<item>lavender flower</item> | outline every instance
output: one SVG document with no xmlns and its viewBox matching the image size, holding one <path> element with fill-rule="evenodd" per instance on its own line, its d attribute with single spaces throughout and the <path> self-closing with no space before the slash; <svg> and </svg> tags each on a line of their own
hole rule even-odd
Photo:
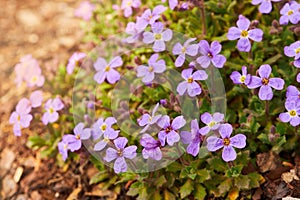
<svg viewBox="0 0 300 200">
<path fill-rule="evenodd" d="M 58 97 L 54 99 L 49 99 L 44 106 L 44 107 L 46 111 L 43 115 L 42 120 L 45 125 L 49 124 L 47 123 L 52 123 L 58 120 L 59 115 L 57 111 L 62 110 L 64 107 L 64 105 L 61 100 Z"/>
<path fill-rule="evenodd" d="M 192 74 L 193 70 L 191 68 L 183 70 L 181 76 L 186 80 L 178 84 L 177 88 L 177 92 L 182 96 L 185 92 L 187 90 L 188 95 L 192 97 L 194 97 L 197 95 L 201 94 L 202 91 L 200 85 L 195 81 L 198 80 L 205 80 L 209 77 L 208 76 L 204 70 L 198 70 Z"/>
<path fill-rule="evenodd" d="M 136 24 L 133 22 L 129 22 L 126 27 L 125 32 L 130 35 L 130 36 L 125 39 L 126 42 L 129 43 L 133 43 L 139 39 L 140 38 L 142 38 L 142 31 L 144 30 L 140 30 L 136 28 Z"/>
<path fill-rule="evenodd" d="M 99 124 L 102 122 L 98 122 L 98 123 L 100 126 L 100 132 L 104 133 L 103 134 L 103 140 L 100 141 L 95 144 L 94 149 L 96 151 L 100 151 L 104 149 L 110 141 L 118 137 L 119 131 L 115 131 L 115 130 L 111 128 L 112 124 L 116 123 L 116 119 L 112 117 L 108 117 L 101 125 Z"/>
<path fill-rule="evenodd" d="M 294 59 L 295 59 L 293 63 L 296 66 L 294 67 L 300 68 L 300 41 L 297 41 L 293 43 L 289 46 L 285 46 L 284 49 L 284 54 L 289 57 L 294 57 Z"/>
<path fill-rule="evenodd" d="M 300 93 L 298 89 L 294 86 L 290 85 L 289 87 L 288 85 L 286 92 L 286 96 L 287 100 L 295 100 L 293 101 L 297 100 L 300 100 Z"/>
<path fill-rule="evenodd" d="M 178 133 L 178 130 L 183 127 L 186 123 L 185 119 L 181 116 L 176 117 L 172 122 L 171 124 L 170 119 L 170 117 L 166 115 L 162 117 L 161 117 L 159 121 L 156 123 L 163 129 L 158 133 L 158 137 L 162 146 L 165 146 L 165 141 L 167 140 L 168 145 L 173 146 L 173 144 L 179 141 L 180 139 L 180 137 Z"/>
<path fill-rule="evenodd" d="M 15 136 L 21 136 L 21 129 L 24 128 L 28 128 L 33 117 L 32 116 L 32 115 L 28 113 L 31 111 L 31 108 L 29 100 L 25 98 L 22 98 L 18 103 L 16 107 L 16 111 L 13 112 L 10 117 L 9 122 L 11 124 L 13 124 L 13 131 Z"/>
<path fill-rule="evenodd" d="M 282 0 L 252 0 L 252 4 L 255 5 L 262 4 L 259 7 L 259 11 L 262 13 L 266 14 L 271 12 L 272 10 L 272 3 L 270 2 L 279 2 Z"/>
<path fill-rule="evenodd" d="M 137 17 L 136 28 L 140 30 L 144 30 L 149 24 L 151 25 L 155 23 L 156 20 L 160 18 L 160 14 L 164 12 L 166 9 L 167 8 L 161 5 L 157 5 L 151 12 L 151 9 L 149 9 L 145 10 L 141 17 Z"/>
<path fill-rule="evenodd" d="M 26 55 L 20 59 L 20 63 L 18 63 L 15 67 L 16 78 L 15 81 L 19 87 L 24 80 L 25 82 L 25 80 L 28 75 L 28 71 L 33 71 L 31 70 L 27 70 L 31 68 L 38 69 L 39 67 L 38 61 L 31 56 L 33 55 Z"/>
<path fill-rule="evenodd" d="M 222 124 L 220 124 L 224 119 L 224 114 L 217 112 L 212 115 L 210 113 L 206 112 L 201 115 L 201 120 L 204 124 L 208 125 L 206 126 L 201 128 L 199 131 L 202 135 L 206 135 L 209 131 L 213 130 L 217 130 L 220 126 Z"/>
<path fill-rule="evenodd" d="M 120 78 L 120 76 L 119 72 L 114 69 L 115 68 L 123 65 L 123 62 L 120 56 L 117 56 L 111 60 L 109 64 L 107 64 L 106 60 L 100 57 L 97 60 L 94 64 L 94 67 L 97 72 L 94 76 L 94 80 L 99 84 L 103 83 L 105 79 L 111 84 L 113 84 L 117 82 Z"/>
<path fill-rule="evenodd" d="M 258 73 L 260 77 L 254 76 L 251 77 L 251 81 L 248 85 L 248 88 L 252 89 L 260 87 L 259 92 L 259 98 L 262 100 L 270 100 L 273 98 L 273 94 L 272 89 L 273 88 L 276 90 L 282 90 L 284 86 L 284 80 L 280 78 L 269 78 L 270 75 L 272 70 L 270 66 L 271 65 L 266 64 L 264 65 L 263 65 L 259 68 Z"/>
<path fill-rule="evenodd" d="M 127 17 L 131 16 L 133 11 L 132 8 L 136 8 L 140 7 L 141 3 L 141 1 L 139 0 L 122 0 L 121 9 L 125 10 L 124 11 L 124 16 Z"/>
<path fill-rule="evenodd" d="M 196 119 L 191 121 L 191 132 L 186 131 L 182 131 L 180 135 L 181 135 L 181 138 L 184 144 L 189 144 L 187 147 L 187 153 L 192 155 L 194 156 L 198 155 L 201 143 L 205 140 L 204 139 L 205 134 L 201 133 L 199 127 L 197 120 Z"/>
<path fill-rule="evenodd" d="M 145 148 L 142 150 L 142 154 L 144 158 L 145 159 L 146 159 L 150 158 L 154 160 L 161 160 L 162 156 L 162 151 L 161 153 L 160 145 L 161 145 L 159 140 L 155 140 L 152 136 L 148 134 L 144 134 L 141 139 L 140 142 L 140 144 Z"/>
<path fill-rule="evenodd" d="M 149 44 L 154 43 L 153 48 L 154 51 L 157 52 L 161 52 L 165 50 L 166 49 L 165 42 L 170 41 L 172 37 L 173 32 L 169 29 L 166 29 L 164 32 L 164 27 L 162 23 L 161 22 L 157 22 L 153 24 L 152 24 L 151 28 L 153 32 L 144 32 L 143 35 L 143 42 L 147 44 Z"/>
<path fill-rule="evenodd" d="M 291 99 L 285 102 L 285 107 L 288 112 L 282 113 L 279 116 L 279 117 L 281 121 L 286 123 L 288 122 L 294 127 L 299 125 L 300 123 L 300 119 L 299 115 L 300 113 L 300 101 L 295 100 Z"/>
<path fill-rule="evenodd" d="M 109 117 L 104 120 L 103 118 L 99 118 L 94 125 L 93 124 L 92 131 L 93 137 L 95 140 L 99 138 L 103 135 L 104 135 L 104 140 L 107 141 L 106 138 L 111 139 L 115 139 L 117 136 L 119 132 L 120 131 L 115 131 L 112 127 L 112 125 L 116 123 L 118 121 L 113 117 Z"/>
<path fill-rule="evenodd" d="M 282 25 L 286 25 L 290 22 L 289 21 L 293 24 L 297 24 L 300 20 L 300 13 L 299 8 L 300 10 L 300 4 L 297 3 L 297 2 L 294 2 L 290 3 L 286 3 L 280 11 L 281 16 L 282 15 L 279 20 L 280 24 Z"/>
<path fill-rule="evenodd" d="M 210 46 L 209 47 L 209 43 L 205 40 L 201 40 L 199 43 L 199 51 L 203 55 L 197 58 L 197 63 L 199 63 L 203 68 L 207 68 L 210 64 L 211 62 L 215 67 L 220 68 L 222 68 L 224 65 L 226 61 L 226 60 L 225 56 L 219 54 L 222 48 L 222 46 L 219 42 L 215 41 L 212 42 Z"/>
<path fill-rule="evenodd" d="M 175 62 L 175 66 L 177 67 L 181 67 L 183 64 L 185 60 L 185 56 L 186 54 L 190 56 L 195 56 L 197 53 L 199 46 L 196 44 L 189 44 L 192 42 L 196 40 L 196 38 L 191 38 L 186 41 L 183 46 L 179 43 L 179 42 L 174 45 L 172 52 L 175 55 L 179 55 L 176 60 Z"/>
<path fill-rule="evenodd" d="M 116 139 L 115 138 L 114 142 L 116 149 L 114 149 L 109 147 L 106 151 L 106 155 L 104 158 L 104 159 L 106 162 L 110 162 L 116 159 L 116 160 L 114 164 L 114 169 L 115 173 L 127 172 L 127 165 L 125 159 L 125 158 L 130 159 L 132 159 L 136 157 L 136 153 L 137 147 L 133 145 L 125 148 L 125 147 L 128 142 L 128 140 L 124 137 L 120 137 Z"/>
<path fill-rule="evenodd" d="M 297 82 L 300 83 L 300 73 L 298 73 L 296 79 Z"/>
<path fill-rule="evenodd" d="M 169 6 L 171 10 L 175 10 L 174 9 L 178 4 L 178 0 L 168 0 Z M 163 3 L 167 2 L 165 1 L 167 0 L 162 0 Z"/>
<path fill-rule="evenodd" d="M 68 74 L 72 74 L 72 73 L 74 70 L 75 66 L 79 66 L 79 64 L 78 64 L 82 59 L 86 57 L 86 54 L 84 53 L 79 52 L 75 52 L 70 58 L 69 60 L 66 69 L 67 67 L 67 72 Z"/>
<path fill-rule="evenodd" d="M 147 84 L 148 83 L 152 82 L 154 79 L 154 74 L 157 73 L 162 73 L 165 71 L 166 67 L 165 61 L 163 59 L 157 60 L 159 56 L 158 54 L 153 54 L 148 61 L 148 66 L 141 65 L 137 67 L 137 77 L 143 77 L 142 81 Z"/>
<path fill-rule="evenodd" d="M 92 16 L 95 9 L 95 5 L 91 4 L 89 1 L 83 1 L 75 11 L 75 16 L 78 17 L 79 17 L 85 20 L 85 21 L 89 21 Z"/>
<path fill-rule="evenodd" d="M 255 28 L 257 29 L 252 29 L 248 31 L 250 24 L 250 20 L 245 17 L 242 15 L 240 15 L 238 20 L 237 23 L 237 27 L 231 27 L 228 32 L 227 37 L 230 40 L 234 40 L 239 39 L 237 45 L 238 50 L 241 51 L 245 52 L 249 52 L 251 48 L 251 44 L 249 38 L 254 41 L 259 42 L 262 40 L 263 35 L 263 31 L 261 29 Z"/>
<path fill-rule="evenodd" d="M 224 124 L 219 128 L 219 132 L 221 136 L 221 138 L 219 138 L 215 136 L 211 136 L 207 138 L 207 148 L 208 150 L 213 152 L 218 150 L 222 148 L 223 146 L 222 159 L 227 162 L 235 160 L 237 156 L 235 151 L 233 147 L 238 148 L 244 148 L 246 145 L 246 136 L 242 134 L 238 134 L 233 137 L 229 138 L 233 130 L 232 126 L 229 124 Z"/>
<path fill-rule="evenodd" d="M 149 126 L 154 124 L 158 122 L 157 121 L 161 118 L 161 115 L 156 115 L 155 117 L 155 114 L 159 106 L 159 103 L 157 103 L 152 112 L 152 115 L 151 116 L 148 114 L 147 113 L 142 115 L 141 119 L 138 119 L 138 122 L 139 126 L 145 126 L 140 133 L 144 133 L 149 127 Z"/>
<path fill-rule="evenodd" d="M 68 157 L 68 138 L 71 136 L 73 139 L 73 135 L 67 134 L 69 135 L 64 135 L 62 141 L 61 140 L 58 144 L 58 148 L 59 152 L 62 156 L 63 161 L 65 161 Z"/>
<path fill-rule="evenodd" d="M 251 75 L 249 74 L 247 74 L 247 68 L 246 66 L 242 66 L 242 74 L 240 74 L 240 73 L 236 71 L 232 72 L 232 75 L 231 73 L 230 77 L 234 84 L 241 84 L 248 85 L 250 83 L 251 79 Z"/>
<path fill-rule="evenodd" d="M 32 108 L 36 108 L 40 106 L 41 106 L 43 99 L 43 92 L 39 90 L 37 90 L 33 92 L 32 93 L 30 96 L 30 104 Z"/>
</svg>

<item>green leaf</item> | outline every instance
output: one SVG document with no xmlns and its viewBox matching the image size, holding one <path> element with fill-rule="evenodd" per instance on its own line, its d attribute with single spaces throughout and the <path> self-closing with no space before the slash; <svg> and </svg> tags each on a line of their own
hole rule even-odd
<svg viewBox="0 0 300 200">
<path fill-rule="evenodd" d="M 194 194 L 194 198 L 198 200 L 202 200 L 205 199 L 206 195 L 207 195 L 206 190 L 201 184 L 196 184 L 194 193 L 192 194 Z"/>
<path fill-rule="evenodd" d="M 221 185 L 218 186 L 219 192 L 221 195 L 222 195 L 228 192 L 232 186 L 232 179 L 227 178 L 226 180 L 219 184 Z"/>
<path fill-rule="evenodd" d="M 157 188 L 158 188 L 162 186 L 163 186 L 163 183 L 164 185 L 167 181 L 164 175 L 161 176 L 157 179 L 155 181 L 155 183 L 154 183 Z"/>
<path fill-rule="evenodd" d="M 164 190 L 164 200 L 175 200 L 176 198 L 176 196 L 172 193 L 167 190 Z"/>
<path fill-rule="evenodd" d="M 250 181 L 248 177 L 244 175 L 242 175 L 238 177 L 235 179 L 235 186 L 239 189 L 249 189 L 249 187 Z"/>
<path fill-rule="evenodd" d="M 193 191 L 192 180 L 188 179 L 183 186 L 180 187 L 180 192 L 179 190 L 181 198 L 185 198 L 186 197 Z"/>
<path fill-rule="evenodd" d="M 93 184 L 101 182 L 107 179 L 108 177 L 109 179 L 109 176 L 107 172 L 106 171 L 103 171 L 99 172 L 91 178 L 89 184 Z"/>
<path fill-rule="evenodd" d="M 236 166 L 234 166 L 230 168 L 226 171 L 226 176 L 229 177 L 238 177 L 240 174 L 243 167 L 244 166 L 238 165 Z"/>
<path fill-rule="evenodd" d="M 197 178 L 197 182 L 202 183 L 205 181 L 210 179 L 211 178 L 210 171 L 206 169 L 200 169 L 202 170 L 198 170 L 197 173 L 198 177 Z"/>
<path fill-rule="evenodd" d="M 38 135 L 33 135 L 34 136 L 30 136 L 28 139 L 27 145 L 29 148 L 40 147 L 44 146 L 46 143 L 46 142 L 43 138 Z"/>
<path fill-rule="evenodd" d="M 129 196 L 135 196 L 139 194 L 139 191 L 141 187 L 145 187 L 144 186 L 141 182 L 136 182 L 132 184 L 131 185 L 127 193 L 125 193 Z"/>
<path fill-rule="evenodd" d="M 263 177 L 259 174 L 255 172 L 253 173 L 251 173 L 247 175 L 250 181 L 249 183 L 249 187 L 252 189 L 252 188 L 256 188 L 260 186 L 259 182 L 262 178 Z"/>
</svg>

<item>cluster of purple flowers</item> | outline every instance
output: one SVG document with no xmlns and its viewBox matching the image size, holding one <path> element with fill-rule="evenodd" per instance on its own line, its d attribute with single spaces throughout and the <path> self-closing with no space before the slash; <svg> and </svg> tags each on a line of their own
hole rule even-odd
<svg viewBox="0 0 300 200">
<path fill-rule="evenodd" d="M 80 149 L 82 145 L 82 140 L 87 140 L 91 138 L 95 143 L 94 147 L 94 151 L 103 151 L 106 147 L 106 154 L 104 158 L 105 161 L 108 162 L 115 160 L 114 165 L 114 170 L 116 173 L 127 172 L 127 164 L 125 159 L 132 159 L 136 157 L 136 153 L 137 147 L 133 145 L 131 146 L 125 147 L 128 141 L 125 137 L 119 137 L 119 130 L 115 130 L 112 126 L 118 121 L 113 117 L 109 117 L 105 119 L 100 118 L 93 124 L 91 128 L 85 128 L 85 124 L 81 122 L 77 124 L 73 130 L 74 134 L 68 134 L 63 136 L 62 141 L 59 142 L 58 147 L 59 151 L 63 158 L 63 160 L 66 160 L 68 156 L 68 150 L 74 152 Z"/>
<path fill-rule="evenodd" d="M 43 75 L 42 76 L 42 72 L 37 60 L 32 57 L 32 55 L 26 55 L 20 59 L 20 63 L 18 63 L 15 67 L 16 78 L 15 81 L 19 87 L 21 85 L 24 80 L 26 82 L 28 87 L 38 86 L 39 87 L 43 86 L 45 79 Z"/>
<path fill-rule="evenodd" d="M 261 65 L 258 71 L 258 75 L 260 76 L 252 76 L 249 74 L 247 74 L 247 69 L 244 65 L 242 68 L 242 74 L 236 71 L 233 72 L 230 77 L 235 84 L 243 84 L 249 88 L 250 89 L 260 88 L 259 91 L 258 95 L 261 100 L 271 100 L 273 97 L 273 93 L 272 88 L 276 90 L 282 90 L 284 87 L 284 80 L 280 78 L 270 78 L 270 77 L 272 70 L 271 66 L 267 64 Z"/>
<path fill-rule="evenodd" d="M 21 129 L 24 128 L 28 128 L 33 117 L 30 113 L 32 109 L 33 108 L 37 108 L 41 106 L 43 99 L 43 94 L 41 91 L 37 90 L 38 91 L 35 91 L 31 94 L 29 99 L 25 98 L 22 98 L 18 103 L 16 107 L 16 109 L 11 115 L 9 121 L 10 124 L 13 124 L 13 131 L 16 136 L 21 136 Z"/>
<path fill-rule="evenodd" d="M 86 21 L 89 21 L 93 15 L 93 13 L 95 9 L 96 8 L 94 4 L 93 4 L 88 1 L 84 1 L 82 2 L 81 2 L 79 6 L 75 11 L 75 13 L 74 13 L 76 17 L 79 17 Z"/>
<path fill-rule="evenodd" d="M 79 52 L 75 52 L 70 58 L 68 62 L 67 67 L 66 66 L 67 72 L 68 74 L 72 74 L 74 70 L 74 69 L 76 66 L 80 66 L 80 62 L 86 57 L 86 54 L 84 53 Z"/>
</svg>

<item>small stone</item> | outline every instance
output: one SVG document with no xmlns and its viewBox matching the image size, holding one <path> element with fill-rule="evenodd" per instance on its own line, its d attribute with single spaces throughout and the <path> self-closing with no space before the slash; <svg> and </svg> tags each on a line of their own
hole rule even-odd
<svg viewBox="0 0 300 200">
<path fill-rule="evenodd" d="M 22 176 L 24 169 L 22 167 L 18 167 L 16 170 L 16 171 L 13 178 L 14 178 L 14 180 L 17 184 L 19 182 Z"/>
<path fill-rule="evenodd" d="M 8 170 L 11 169 L 12 164 L 15 159 L 15 153 L 9 149 L 7 148 L 5 148 L 2 152 L 1 154 L 0 167 L 2 169 Z"/>
<path fill-rule="evenodd" d="M 32 11 L 28 9 L 23 9 L 25 10 L 19 10 L 21 11 L 17 12 L 17 18 L 21 24 L 22 24 L 27 27 L 35 27 L 40 25 L 42 21 L 42 20 L 39 16 L 39 15 Z"/>
<path fill-rule="evenodd" d="M 17 185 L 13 179 L 10 175 L 9 175 L 5 177 L 2 182 L 2 188 L 3 186 L 1 193 L 4 198 L 4 199 L 9 197 L 13 195 L 13 194 L 17 192 Z"/>
</svg>

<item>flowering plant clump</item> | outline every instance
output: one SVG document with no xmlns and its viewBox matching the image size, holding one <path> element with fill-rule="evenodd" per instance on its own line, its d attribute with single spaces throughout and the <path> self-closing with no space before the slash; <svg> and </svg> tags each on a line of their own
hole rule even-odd
<svg viewBox="0 0 300 200">
<path fill-rule="evenodd" d="M 56 76 L 47 78 L 47 74 L 32 55 L 25 55 L 15 67 L 17 88 L 26 85 L 28 92 L 16 105 L 9 119 L 13 132 L 17 137 L 38 126 L 42 126 L 44 131 L 29 136 L 28 146 L 40 151 L 43 157 L 55 157 L 59 165 L 67 167 L 69 163 L 81 163 L 82 159 L 88 159 L 100 172 L 90 180 L 90 184 L 100 184 L 101 188 L 112 190 L 120 198 L 125 194 L 140 199 L 232 199 L 271 198 L 282 198 L 288 194 L 271 194 L 261 188 L 275 183 L 264 177 L 274 172 L 274 168 L 261 164 L 261 154 L 276 154 L 281 165 L 276 167 L 296 169 L 299 144 L 300 106 L 299 75 L 300 61 L 299 22 L 299 3 L 295 1 L 270 1 L 264 0 L 238 3 L 234 1 L 185 1 L 169 0 L 157 1 L 124 0 L 115 2 L 83 1 L 75 12 L 75 16 L 80 17 L 84 20 L 83 26 L 86 31 L 85 41 L 96 47 L 92 50 L 82 49 L 73 53 L 68 61 L 58 67 Z M 291 180 L 286 188 L 296 188 Z M 268 163 L 276 162 L 269 158 Z"/>
</svg>

